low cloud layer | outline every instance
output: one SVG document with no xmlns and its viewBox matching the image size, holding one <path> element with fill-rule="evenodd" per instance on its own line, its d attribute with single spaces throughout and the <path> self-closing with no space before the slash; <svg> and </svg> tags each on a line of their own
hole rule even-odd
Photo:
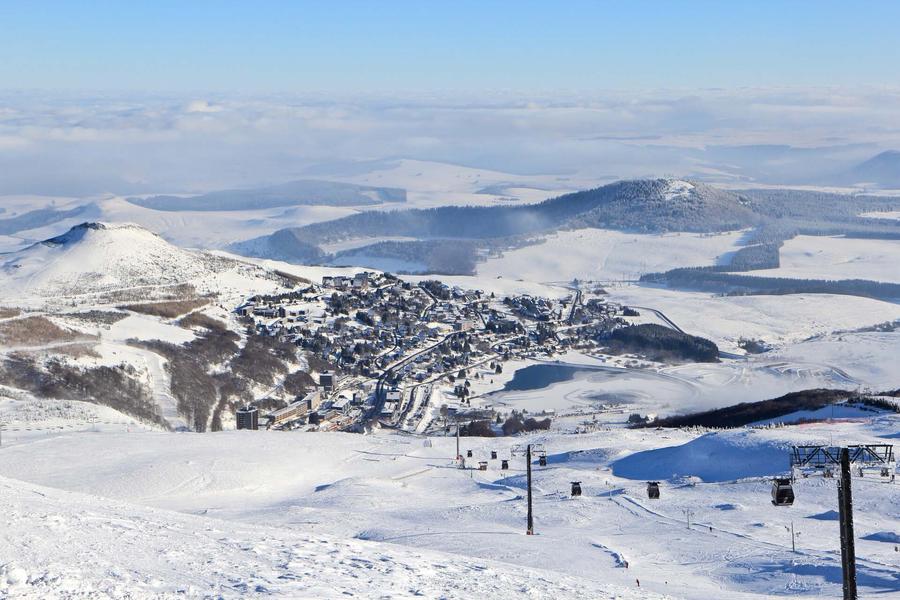
<svg viewBox="0 0 900 600">
<path fill-rule="evenodd" d="M 567 94 L 525 97 L 494 92 L 477 98 L 446 95 L 407 97 L 189 97 L 67 96 L 20 93 L 0 93 L 0 193 L 83 195 L 104 192 L 124 193 L 197 191 L 290 180 L 317 172 L 335 172 L 348 163 L 400 157 L 441 161 L 519 173 L 576 173 L 589 178 L 680 175 L 726 182 L 819 183 L 884 149 L 900 148 L 900 90 L 884 89 L 747 89 L 682 92 Z"/>
</svg>

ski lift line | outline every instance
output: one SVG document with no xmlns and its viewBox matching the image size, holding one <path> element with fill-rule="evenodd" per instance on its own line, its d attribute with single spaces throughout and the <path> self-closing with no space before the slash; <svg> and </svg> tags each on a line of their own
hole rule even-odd
<svg viewBox="0 0 900 600">
<path fill-rule="evenodd" d="M 749 535 L 736 532 L 708 523 L 693 523 L 696 525 L 702 525 L 702 527 L 691 530 L 710 535 L 709 528 L 712 527 L 712 533 L 719 533 L 738 538 L 767 551 L 776 550 L 783 551 L 787 551 L 786 547 L 770 542 L 753 537 Z M 638 507 L 645 512 L 656 517 L 660 522 L 673 527 L 680 528 L 684 528 L 684 523 L 683 519 L 668 516 L 647 507 L 634 499 L 623 495 L 614 497 L 615 504 L 619 506 L 637 518 L 643 518 L 640 513 L 622 504 L 620 498 Z"/>
<path fill-rule="evenodd" d="M 613 497 L 614 503 L 639 519 L 643 517 L 640 513 L 621 503 L 625 501 L 656 517 L 662 523 L 677 528 L 684 528 L 684 519 L 671 517 L 648 507 L 627 495 L 621 494 Z M 768 551 L 774 550 L 790 552 L 788 547 L 754 537 L 750 535 L 733 531 L 708 522 L 700 524 L 702 528 L 692 530 L 709 535 L 708 528 L 712 527 L 713 531 L 734 537 Z M 840 550 L 803 549 L 801 553 L 824 560 L 832 559 L 840 563 Z M 877 570 L 881 567 L 896 571 L 896 565 L 857 556 L 857 563 L 867 563 L 867 568 Z"/>
</svg>

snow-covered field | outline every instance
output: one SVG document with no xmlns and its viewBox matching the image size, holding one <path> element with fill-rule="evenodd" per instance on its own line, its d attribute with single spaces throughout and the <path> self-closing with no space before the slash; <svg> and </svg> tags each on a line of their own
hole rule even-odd
<svg viewBox="0 0 900 600">
<path fill-rule="evenodd" d="M 780 251 L 780 268 L 752 271 L 753 276 L 766 276 L 811 279 L 864 279 L 900 283 L 900 240 L 852 239 L 842 237 L 798 236 L 785 242 Z"/>
<path fill-rule="evenodd" d="M 686 332 L 711 339 L 726 351 L 740 351 L 737 345 L 740 338 L 757 339 L 774 345 L 799 342 L 811 337 L 835 331 L 853 330 L 900 319 L 900 304 L 859 297 L 824 294 L 799 294 L 772 296 L 718 296 L 708 293 L 679 291 L 646 286 L 623 285 L 607 287 L 611 300 L 635 307 L 647 307 L 661 311 Z M 653 312 L 645 311 L 642 315 L 653 318 Z"/>
<path fill-rule="evenodd" d="M 346 592 L 363 596 L 489 597 L 696 598 L 841 597 L 834 480 L 798 480 L 794 507 L 774 508 L 769 501 L 769 477 L 786 470 L 789 445 L 834 439 L 834 443 L 891 442 L 900 423 L 897 417 L 878 416 L 865 421 L 717 433 L 612 429 L 584 435 L 543 434 L 529 439 L 463 439 L 461 449 L 491 464 L 484 473 L 454 467 L 455 440 L 380 433 L 373 435 L 237 432 L 187 435 L 144 431 L 37 435 L 8 431 L 0 456 L 0 505 L 6 520 L 0 546 L 6 584 L 20 597 L 73 596 L 91 590 L 140 598 L 150 595 L 336 597 Z M 854 480 L 860 596 L 895 597 L 900 593 L 900 556 L 894 550 L 900 519 L 896 486 L 874 477 Z M 549 455 L 547 468 L 535 467 L 535 536 L 525 536 L 524 458 L 509 451 L 527 441 L 543 443 Z M 644 490 L 646 480 L 662 480 L 662 499 L 649 501 Z M 581 481 L 583 497 L 569 498 L 569 481 Z M 794 525 L 798 552 L 791 552 L 790 524 Z M 499 469 L 500 458 L 512 458 L 509 471 Z M 488 460 L 489 450 L 499 451 L 497 461 Z"/>
<path fill-rule="evenodd" d="M 505 253 L 502 257 L 490 259 L 477 267 L 479 276 L 512 278 L 533 281 L 570 281 L 575 278 L 600 281 L 621 280 L 634 280 L 644 273 L 664 271 L 678 267 L 714 265 L 720 256 L 737 249 L 743 232 L 733 232 L 711 235 L 683 233 L 653 235 L 649 234 L 631 234 L 607 230 L 583 229 L 571 231 L 564 231 L 548 236 L 544 242 Z"/>
<path fill-rule="evenodd" d="M 233 242 L 269 234 L 278 229 L 338 218 L 354 213 L 357 209 L 326 206 L 302 206 L 242 211 L 161 211 L 140 207 L 119 196 L 110 196 L 83 198 L 23 197 L 1 196 L 0 201 L 5 208 L 8 202 L 12 207 L 0 216 L 4 218 L 13 217 L 29 211 L 50 208 L 58 210 L 70 210 L 85 205 L 85 211 L 55 223 L 20 230 L 0 237 L 0 252 L 9 252 L 21 249 L 31 244 L 63 233 L 73 226 L 86 221 L 97 220 L 120 223 L 136 223 L 163 236 L 167 240 L 183 247 L 194 248 L 222 248 Z"/>
<path fill-rule="evenodd" d="M 407 190 L 407 206 L 417 208 L 428 208 L 450 204 L 459 205 L 487 205 L 515 203 L 533 203 L 570 192 L 602 185 L 598 180 L 579 178 L 574 179 L 551 174 L 545 175 L 519 175 L 432 161 L 402 159 L 394 161 L 386 161 L 363 173 L 343 175 L 339 173 L 329 174 L 328 178 L 353 183 L 377 186 L 401 187 Z"/>
</svg>

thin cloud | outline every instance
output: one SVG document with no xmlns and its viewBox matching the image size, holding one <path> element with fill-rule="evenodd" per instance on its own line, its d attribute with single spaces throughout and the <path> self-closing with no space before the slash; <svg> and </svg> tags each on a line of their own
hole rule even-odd
<svg viewBox="0 0 900 600">
<path fill-rule="evenodd" d="M 294 96 L 182 98 L 170 97 L 113 97 L 10 93 L 0 97 L 0 193 L 41 192 L 52 179 L 54 194 L 64 190 L 69 177 L 74 193 L 113 191 L 125 180 L 129 191 L 197 191 L 231 186 L 283 181 L 312 166 L 330 162 L 357 162 L 399 157 L 441 161 L 519 173 L 579 173 L 583 178 L 673 173 L 713 178 L 778 182 L 799 178 L 812 180 L 887 148 L 900 148 L 900 89 L 765 89 L 732 89 L 553 94 L 524 96 L 493 91 L 480 97 L 433 94 L 394 98 L 387 96 L 356 97 Z"/>
</svg>

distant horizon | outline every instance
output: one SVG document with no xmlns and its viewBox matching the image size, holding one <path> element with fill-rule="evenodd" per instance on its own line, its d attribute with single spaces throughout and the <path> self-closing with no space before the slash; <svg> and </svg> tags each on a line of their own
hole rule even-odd
<svg viewBox="0 0 900 600">
<path fill-rule="evenodd" d="M 695 0 L 678 4 L 643 0 L 627 3 L 575 1 L 551 7 L 539 2 L 369 3 L 355 0 L 329 5 L 307 2 L 268 2 L 263 7 L 228 1 L 120 3 L 103 0 L 84 7 L 50 0 L 3 6 L 0 16 L 10 34 L 0 38 L 0 193 L 82 195 L 114 190 L 118 193 L 200 191 L 291 180 L 318 166 L 402 158 L 441 162 L 514 174 L 568 174 L 588 179 L 674 175 L 728 183 L 820 185 L 842 180 L 846 171 L 885 150 L 900 148 L 900 49 L 893 27 L 900 19 L 900 3 L 877 2 L 858 7 L 831 0 L 811 4 L 764 1 L 746 5 Z"/>
<path fill-rule="evenodd" d="M 32 193 L 68 196 L 114 191 L 123 194 L 203 191 L 294 180 L 338 166 L 404 158 L 440 162 L 519 175 L 560 174 L 592 179 L 674 176 L 726 183 L 816 185 L 833 184 L 845 171 L 886 150 L 900 150 L 900 87 L 828 87 L 699 89 L 691 92 L 627 91 L 541 95 L 509 91 L 490 94 L 305 94 L 198 94 L 0 91 L 0 194 Z"/>
</svg>

